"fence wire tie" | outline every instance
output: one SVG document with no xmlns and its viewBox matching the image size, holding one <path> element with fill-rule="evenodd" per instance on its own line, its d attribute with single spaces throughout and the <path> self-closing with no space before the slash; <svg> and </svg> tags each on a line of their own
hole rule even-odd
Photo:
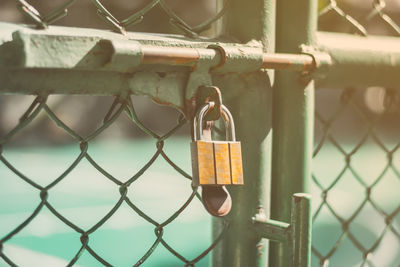
<svg viewBox="0 0 400 267">
<path fill-rule="evenodd" d="M 40 14 L 40 12 L 33 6 L 26 1 L 24 0 L 18 0 L 16 1 L 20 4 L 18 6 L 23 13 L 29 16 L 33 21 L 39 29 L 45 29 L 49 27 L 47 26 L 57 21 L 67 15 L 68 11 L 68 7 L 69 7 L 77 0 L 70 0 L 65 2 L 58 7 L 54 9 L 48 14 L 44 16 Z"/>
</svg>

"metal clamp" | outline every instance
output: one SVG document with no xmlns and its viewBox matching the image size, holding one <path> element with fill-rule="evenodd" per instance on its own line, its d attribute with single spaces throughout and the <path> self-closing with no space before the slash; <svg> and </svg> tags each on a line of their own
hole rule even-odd
<svg viewBox="0 0 400 267">
<path fill-rule="evenodd" d="M 208 48 L 216 49 L 220 53 L 221 57 L 220 63 L 216 66 L 212 68 L 213 71 L 218 72 L 253 72 L 258 71 L 262 68 L 263 62 L 263 54 L 262 45 L 259 43 L 253 42 L 250 47 L 248 44 L 246 47 L 241 46 L 227 45 L 223 45 L 219 43 L 209 45 Z"/>
<path fill-rule="evenodd" d="M 323 79 L 327 75 L 329 68 L 332 64 L 332 60 L 331 56 L 327 53 L 323 51 L 321 51 L 311 46 L 308 46 L 304 44 L 300 46 L 301 53 L 307 55 L 311 56 L 313 59 L 313 68 L 307 73 L 302 73 L 305 75 L 310 76 L 314 79 Z"/>
</svg>

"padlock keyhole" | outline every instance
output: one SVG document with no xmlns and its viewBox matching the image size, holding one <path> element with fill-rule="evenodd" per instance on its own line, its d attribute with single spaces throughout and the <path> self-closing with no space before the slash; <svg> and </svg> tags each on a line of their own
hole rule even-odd
<svg viewBox="0 0 400 267">
<path fill-rule="evenodd" d="M 218 217 L 222 217 L 227 215 L 230 211 L 232 206 L 232 200 L 230 195 L 225 186 L 202 185 L 202 201 L 207 211 L 214 216 Z"/>
</svg>

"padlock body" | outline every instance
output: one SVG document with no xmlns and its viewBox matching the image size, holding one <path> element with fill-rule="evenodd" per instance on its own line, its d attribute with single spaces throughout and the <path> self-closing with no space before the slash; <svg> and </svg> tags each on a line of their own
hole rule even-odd
<svg viewBox="0 0 400 267">
<path fill-rule="evenodd" d="M 243 175 L 242 162 L 241 143 L 239 142 L 230 142 L 229 144 L 230 152 L 230 156 L 231 176 L 231 181 L 233 185 L 242 185 L 244 184 Z"/>
<path fill-rule="evenodd" d="M 229 185 L 234 184 L 238 185 L 243 184 L 243 173 L 242 166 L 241 147 L 240 142 L 234 141 L 204 141 L 200 140 L 191 143 L 192 166 L 193 180 L 193 186 L 206 185 Z"/>
</svg>

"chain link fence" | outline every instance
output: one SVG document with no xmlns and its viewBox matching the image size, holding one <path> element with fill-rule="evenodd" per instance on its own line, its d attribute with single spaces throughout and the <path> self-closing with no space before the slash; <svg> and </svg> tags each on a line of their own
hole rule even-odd
<svg viewBox="0 0 400 267">
<path fill-rule="evenodd" d="M 177 123 L 172 129 L 161 135 L 146 126 L 138 117 L 130 96 L 116 96 L 104 117 L 101 126 L 88 135 L 83 136 L 66 124 L 47 104 L 48 95 L 38 95 L 26 110 L 15 127 L 0 137 L 0 160 L 4 168 L 8 169 L 15 175 L 14 179 L 20 179 L 36 190 L 40 200 L 37 205 L 26 218 L 0 239 L 0 256 L 5 264 L 12 266 L 19 266 L 21 259 L 8 256 L 6 252 L 7 245 L 13 237 L 28 227 L 41 213 L 45 207 L 64 224 L 79 235 L 80 247 L 66 266 L 72 266 L 79 263 L 79 259 L 86 250 L 100 265 L 111 266 L 115 265 L 93 247 L 91 237 L 114 215 L 119 211 L 124 203 L 129 206 L 130 210 L 138 215 L 148 223 L 154 226 L 154 242 L 136 262 L 131 262 L 136 267 L 143 263 L 156 251 L 157 247 L 162 246 L 178 259 L 186 266 L 193 266 L 207 255 L 215 246 L 222 237 L 227 229 L 228 223 L 225 219 L 225 228 L 217 238 L 205 249 L 195 257 L 191 259 L 184 256 L 165 239 L 166 228 L 176 220 L 188 207 L 195 198 L 201 200 L 197 187 L 190 188 L 191 193 L 180 207 L 163 221 L 156 220 L 136 205 L 128 193 L 152 165 L 156 160 L 161 158 L 173 168 L 179 176 L 190 181 L 181 184 L 190 187 L 191 176 L 182 168 L 175 163 L 165 152 L 164 145 L 167 139 L 188 123 L 181 113 L 177 118 Z M 39 184 L 32 175 L 21 170 L 7 157 L 7 147 L 14 137 L 22 132 L 43 114 L 47 117 L 64 133 L 68 134 L 79 147 L 79 154 L 70 166 L 46 185 Z M 99 172 L 102 178 L 107 179 L 119 190 L 119 197 L 110 210 L 97 222 L 89 228 L 84 228 L 60 212 L 50 199 L 53 188 L 67 180 L 82 161 L 86 161 Z M 97 162 L 88 151 L 93 140 L 113 125 L 120 116 L 126 116 L 149 138 L 154 140 L 155 152 L 145 165 L 137 170 L 129 179 L 125 180 L 110 173 Z M 180 13 L 170 6 L 178 6 L 174 1 L 153 0 L 141 2 L 128 11 L 130 15 L 124 19 L 119 19 L 112 12 L 113 4 L 105 1 L 92 0 L 92 9 L 97 11 L 99 20 L 113 30 L 125 35 L 127 27 L 141 23 L 146 15 L 154 9 L 162 10 L 169 19 L 170 24 L 174 26 L 178 31 L 186 36 L 200 38 L 199 34 L 212 27 L 213 23 L 223 16 L 226 8 L 223 8 L 204 21 L 193 26 L 180 17 Z M 25 16 L 39 29 L 44 29 L 60 20 L 81 1 L 74 0 L 66 1 L 57 4 L 53 3 L 50 11 L 44 12 L 34 6 L 43 4 L 21 0 L 17 0 L 13 2 Z M 19 200 L 15 199 L 6 199 L 5 201 L 10 204 Z M 2 98 L 3 103 L 7 101 L 6 97 Z M 224 1 L 226 6 L 229 1 Z"/>
<path fill-rule="evenodd" d="M 400 29 L 398 16 L 399 10 L 399 5 L 397 1 L 372 0 L 370 1 L 342 1 L 329 0 L 320 2 L 319 23 L 320 30 L 339 32 L 353 33 L 365 36 L 369 34 L 379 34 L 396 36 L 400 36 Z"/>
<path fill-rule="evenodd" d="M 226 8 L 229 4 L 229 0 L 224 1 L 223 5 L 218 10 L 215 1 L 203 1 L 202 6 L 194 1 L 190 1 L 182 4 L 182 1 L 167 1 L 163 0 L 139 1 L 131 5 L 119 1 L 115 3 L 108 1 L 93 0 L 91 6 L 83 6 L 87 9 L 96 10 L 99 20 L 103 21 L 107 27 L 117 32 L 125 34 L 128 27 L 142 23 L 146 16 L 150 16 L 154 21 L 155 15 L 148 14 L 156 10 L 162 12 L 162 17 L 158 16 L 155 24 L 152 28 L 152 32 L 156 31 L 164 27 L 162 18 L 166 16 L 170 24 L 180 33 L 193 38 L 199 38 L 199 34 L 212 28 L 215 22 L 225 14 Z M 23 14 L 26 15 L 30 22 L 34 24 L 40 29 L 46 28 L 50 25 L 55 23 L 67 15 L 68 11 L 74 8 L 82 8 L 81 1 L 71 0 L 51 5 L 51 10 L 41 12 L 36 6 L 37 4 L 22 0 L 17 0 L 18 7 Z M 188 11 L 199 6 L 201 8 L 197 10 L 200 16 L 188 16 Z M 120 4 L 123 10 L 114 8 Z M 127 16 L 119 20 L 120 16 Z M 201 17 L 201 20 L 196 17 Z"/>
<path fill-rule="evenodd" d="M 313 266 L 400 266 L 400 198 L 398 192 L 400 185 L 400 125 L 400 97 L 398 89 L 376 87 L 358 88 L 353 86 L 342 90 L 332 89 L 317 89 L 316 100 L 315 142 L 312 180 L 313 184 L 314 227 L 313 232 Z M 320 30 L 358 34 L 364 36 L 375 34 L 394 36 L 400 36 L 400 4 L 396 1 L 333 1 L 320 5 L 319 24 Z"/>
<path fill-rule="evenodd" d="M 47 104 L 47 96 L 37 96 L 21 117 L 18 124 L 3 137 L 0 142 L 0 160 L 3 164 L 2 168 L 8 168 L 14 175 L 14 179 L 20 179 L 36 190 L 40 200 L 29 216 L 22 221 L 4 236 L 0 239 L 0 256 L 9 266 L 19 266 L 20 258 L 10 258 L 3 249 L 11 239 L 31 224 L 46 207 L 56 217 L 63 223 L 79 235 L 81 246 L 67 265 L 72 266 L 76 263 L 85 251 L 89 252 L 100 264 L 107 266 L 115 265 L 93 248 L 90 241 L 92 235 L 110 219 L 121 207 L 124 202 L 130 209 L 154 227 L 154 242 L 140 259 L 133 266 L 138 266 L 145 262 L 160 245 L 167 249 L 173 255 L 183 262 L 185 266 L 192 266 L 208 254 L 222 237 L 226 229 L 202 252 L 196 258 L 188 259 L 167 242 L 164 236 L 166 229 L 190 204 L 196 197 L 201 200 L 196 187 L 192 188 L 191 193 L 180 207 L 163 221 L 157 221 L 136 205 L 127 192 L 134 187 L 137 182 L 154 163 L 159 158 L 163 159 L 183 178 L 191 180 L 191 176 L 171 160 L 164 150 L 164 145 L 168 138 L 184 126 L 187 122 L 182 115 L 179 115 L 175 126 L 163 135 L 159 135 L 144 125 L 138 117 L 130 96 L 125 97 L 117 96 L 106 113 L 101 126 L 88 135 L 82 136 L 60 119 Z M 79 147 L 80 153 L 66 169 L 61 174 L 46 185 L 38 183 L 37 178 L 19 169 L 7 156 L 7 144 L 41 115 L 45 115 L 62 131 L 72 137 Z M 103 179 L 108 179 L 119 191 L 120 196 L 113 206 L 101 219 L 88 229 L 83 228 L 59 211 L 50 199 L 54 188 L 69 179 L 72 172 L 85 161 L 95 168 Z M 112 174 L 99 164 L 88 150 L 93 140 L 109 128 L 118 118 L 125 115 L 149 137 L 155 141 L 155 151 L 152 157 L 128 179 L 123 179 Z M 19 199 L 5 199 L 10 205 Z M 182 182 L 186 186 L 190 187 L 190 182 Z M 137 153 L 144 153 L 139 148 Z M 11 185 L 14 181 L 8 181 Z"/>
<path fill-rule="evenodd" d="M 187 123 L 183 116 L 178 116 L 177 123 L 171 130 L 161 135 L 145 126 L 137 115 L 130 96 L 116 96 L 104 118 L 101 126 L 90 134 L 82 136 L 68 126 L 47 104 L 48 96 L 39 94 L 20 119 L 18 125 L 0 138 L 0 156 L 3 166 L 36 191 L 40 200 L 29 216 L 0 239 L 0 255 L 3 261 L 11 266 L 18 266 L 18 260 L 7 255 L 5 248 L 12 238 L 29 226 L 45 207 L 64 224 L 80 236 L 80 247 L 67 265 L 78 263 L 85 250 L 100 264 L 107 266 L 114 265 L 91 245 L 91 237 L 125 204 L 150 225 L 154 226 L 154 242 L 136 263 L 131 262 L 137 266 L 144 262 L 161 246 L 187 266 L 193 266 L 209 253 L 228 230 L 229 222 L 225 220 L 225 228 L 215 240 L 199 255 L 189 260 L 164 239 L 168 228 L 189 206 L 195 198 L 200 198 L 196 188 L 191 188 L 191 193 L 182 206 L 165 220 L 155 220 L 135 204 L 128 193 L 158 158 L 162 159 L 176 170 L 179 176 L 190 180 L 191 176 L 165 153 L 164 144 L 172 135 Z M 313 266 L 399 266 L 400 234 L 400 200 L 396 190 L 400 185 L 400 125 L 400 97 L 398 90 L 389 88 L 357 88 L 353 87 L 341 90 L 331 89 L 318 89 L 316 95 L 316 137 L 314 154 L 313 193 L 314 217 Z M 79 155 L 63 173 L 46 185 L 37 184 L 34 178 L 20 170 L 8 159 L 6 147 L 16 136 L 38 118 L 39 114 L 44 114 L 63 132 L 68 134 L 79 147 Z M 119 190 L 118 199 L 106 215 L 89 228 L 79 226 L 57 210 L 49 198 L 57 185 L 68 179 L 69 175 L 82 161 L 86 161 Z M 400 36 L 400 4 L 396 1 L 342 1 L 319 1 L 319 30 L 350 33 L 365 36 L 376 34 Z M 143 132 L 154 141 L 155 151 L 151 159 L 126 181 L 113 175 L 94 160 L 88 150 L 93 140 L 111 126 L 120 116 L 125 116 Z M 140 25 L 149 14 L 157 9 L 162 12 L 176 30 L 188 37 L 198 37 L 216 23 L 224 14 L 229 1 L 225 1 L 222 7 L 209 12 L 209 18 L 200 22 L 188 22 L 186 14 L 173 8 L 179 5 L 179 1 L 152 0 L 125 9 L 127 15 L 121 20 L 107 1 L 91 0 L 91 10 L 96 10 L 99 21 L 111 29 L 123 34 L 134 25 Z M 40 10 L 33 1 L 15 0 L 21 11 L 37 28 L 42 29 L 56 23 L 81 2 L 74 0 L 66 1 L 46 12 Z M 181 182 L 190 188 L 190 182 Z"/>
</svg>

